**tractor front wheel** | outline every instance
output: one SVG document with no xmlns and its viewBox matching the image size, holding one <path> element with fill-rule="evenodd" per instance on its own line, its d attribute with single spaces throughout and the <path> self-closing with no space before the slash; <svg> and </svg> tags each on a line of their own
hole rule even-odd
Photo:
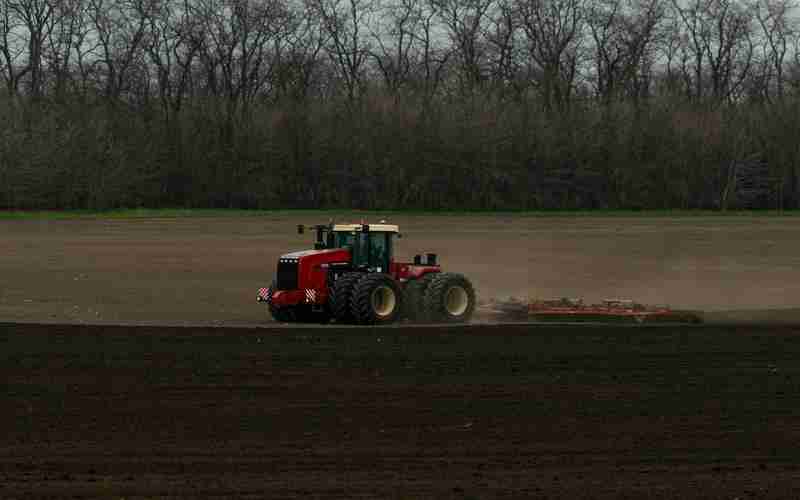
<svg viewBox="0 0 800 500">
<path fill-rule="evenodd" d="M 365 275 L 356 283 L 351 300 L 351 312 L 357 323 L 375 325 L 392 323 L 399 319 L 402 308 L 402 291 L 397 282 L 391 277 L 384 274 L 376 273 Z"/>
<path fill-rule="evenodd" d="M 330 309 L 334 318 L 340 323 L 352 323 L 354 319 L 351 309 L 351 300 L 355 285 L 364 275 L 363 273 L 346 273 L 339 277 L 333 284 L 330 289 Z"/>
<path fill-rule="evenodd" d="M 461 274 L 451 273 L 438 273 L 431 281 L 427 288 L 423 299 L 425 312 L 429 319 L 436 322 L 455 323 L 468 322 L 474 312 L 476 305 L 476 298 L 474 288 L 468 279 Z"/>
</svg>

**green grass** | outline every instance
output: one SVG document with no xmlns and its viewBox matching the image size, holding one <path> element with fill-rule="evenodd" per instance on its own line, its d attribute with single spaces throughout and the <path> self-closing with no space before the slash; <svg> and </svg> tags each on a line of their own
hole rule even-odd
<svg viewBox="0 0 800 500">
<path fill-rule="evenodd" d="M 523 217 L 634 217 L 639 218 L 662 217 L 767 217 L 800 215 L 800 210 L 730 210 L 725 212 L 712 210 L 613 210 L 606 209 L 588 210 L 543 210 L 527 211 L 451 210 L 360 210 L 338 209 L 282 209 L 268 210 L 167 208 L 161 209 L 140 208 L 136 209 L 119 209 L 103 211 L 91 210 L 0 210 L 0 220 L 27 219 L 43 219 L 50 220 L 88 218 L 119 219 L 154 218 L 215 217 L 251 217 L 307 215 L 311 217 L 364 216 L 496 216 Z"/>
</svg>

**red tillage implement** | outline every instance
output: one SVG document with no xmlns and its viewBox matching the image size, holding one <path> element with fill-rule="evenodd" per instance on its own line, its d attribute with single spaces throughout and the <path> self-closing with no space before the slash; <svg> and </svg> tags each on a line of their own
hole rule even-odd
<svg viewBox="0 0 800 500">
<path fill-rule="evenodd" d="M 703 320 L 696 312 L 688 311 L 674 310 L 664 306 L 648 306 L 637 303 L 631 300 L 613 299 L 608 299 L 599 304 L 585 304 L 582 299 L 563 298 L 551 300 L 537 300 L 526 302 L 513 299 L 503 302 L 496 302 L 492 308 L 498 313 L 541 321 L 583 322 L 612 322 L 655 323 L 669 322 L 688 323 L 699 323 Z"/>
</svg>

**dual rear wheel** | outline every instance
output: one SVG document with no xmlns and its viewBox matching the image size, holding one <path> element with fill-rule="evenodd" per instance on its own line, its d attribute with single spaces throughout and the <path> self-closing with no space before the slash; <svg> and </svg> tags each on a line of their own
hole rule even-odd
<svg viewBox="0 0 800 500">
<path fill-rule="evenodd" d="M 473 285 L 465 276 L 455 273 L 436 273 L 427 275 L 418 281 L 417 285 L 412 287 L 413 283 L 409 284 L 406 289 L 408 294 L 416 296 L 412 299 L 418 308 L 410 313 L 409 318 L 421 322 L 450 323 L 461 323 L 470 321 L 476 306 L 476 296 Z"/>
<path fill-rule="evenodd" d="M 403 296 L 399 284 L 389 275 L 377 273 L 347 273 L 336 281 L 331 289 L 331 308 L 335 317 L 338 322 L 371 325 L 387 324 L 395 322 L 399 319 L 402 310 Z"/>
<path fill-rule="evenodd" d="M 461 274 L 451 273 L 440 273 L 428 274 L 417 280 L 410 281 L 403 290 L 391 276 L 384 274 L 349 273 L 340 277 L 334 284 L 331 290 L 331 310 L 337 321 L 343 323 L 369 324 L 376 325 L 397 322 L 401 317 L 419 322 L 462 323 L 470 320 L 475 310 L 476 298 L 474 288 L 468 279 Z"/>
</svg>

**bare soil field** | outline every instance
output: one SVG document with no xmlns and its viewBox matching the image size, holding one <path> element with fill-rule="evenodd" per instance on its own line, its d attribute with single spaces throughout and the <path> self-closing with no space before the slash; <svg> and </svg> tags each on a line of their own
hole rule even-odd
<svg viewBox="0 0 800 500">
<path fill-rule="evenodd" d="M 343 328 L 213 328 L 0 324 L 0 376 L 4 382 L 3 410 L 0 414 L 0 499 L 57 498 L 395 498 L 399 499 L 584 498 L 645 498 L 784 499 L 800 497 L 800 421 L 796 418 L 800 408 L 800 330 L 789 327 L 602 327 L 514 326 Z"/>
<path fill-rule="evenodd" d="M 398 257 L 408 259 L 420 251 L 437 251 L 445 269 L 464 273 L 474 281 L 480 300 L 511 296 L 544 298 L 581 296 L 592 302 L 608 298 L 632 298 L 645 303 L 709 311 L 709 319 L 727 318 L 778 321 L 800 321 L 800 235 L 797 218 L 789 217 L 540 217 L 475 215 L 471 216 L 393 216 L 389 222 L 398 223 L 406 237 L 399 241 Z M 297 236 L 295 224 L 327 222 L 305 215 L 272 215 L 261 217 L 34 220 L 0 220 L 0 321 L 180 322 L 210 324 L 259 324 L 268 322 L 266 310 L 255 303 L 256 289 L 270 283 L 279 254 L 310 247 L 312 235 Z"/>
<path fill-rule="evenodd" d="M 419 251 L 437 251 L 445 267 L 471 276 L 482 299 L 509 296 L 633 297 L 641 301 L 709 311 L 706 326 L 557 326 L 501 325 L 286 328 L 274 325 L 255 301 L 255 290 L 270 281 L 278 254 L 308 247 L 310 238 L 295 235 L 295 224 L 320 222 L 301 217 L 234 218 L 0 220 L 0 372 L 4 393 L 0 424 L 0 498 L 385 498 L 410 499 L 523 498 L 800 498 L 800 396 L 800 326 L 795 326 L 800 288 L 799 236 L 793 218 L 680 218 L 394 217 L 407 236 L 399 242 L 401 259 Z"/>
</svg>

